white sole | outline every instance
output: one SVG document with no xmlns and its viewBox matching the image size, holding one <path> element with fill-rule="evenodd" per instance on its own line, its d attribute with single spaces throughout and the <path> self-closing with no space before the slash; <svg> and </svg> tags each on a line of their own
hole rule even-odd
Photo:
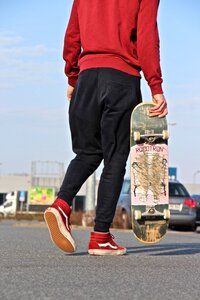
<svg viewBox="0 0 200 300">
<path fill-rule="evenodd" d="M 115 256 L 118 255 L 122 255 L 126 254 L 127 250 L 126 249 L 122 250 L 109 250 L 93 249 L 89 249 L 88 252 L 91 255 L 96 255 L 100 256 L 109 255 Z"/>
<path fill-rule="evenodd" d="M 75 243 L 71 235 L 63 223 L 62 217 L 61 217 L 59 212 L 54 208 L 51 207 L 46 210 L 44 214 L 44 218 L 46 223 L 52 240 L 56 246 L 60 248 L 63 252 L 71 253 L 75 252 L 76 248 Z"/>
</svg>

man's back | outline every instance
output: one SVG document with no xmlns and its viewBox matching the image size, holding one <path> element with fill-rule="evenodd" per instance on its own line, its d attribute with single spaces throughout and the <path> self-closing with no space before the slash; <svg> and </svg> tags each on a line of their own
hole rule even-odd
<svg viewBox="0 0 200 300">
<path fill-rule="evenodd" d="M 139 71 L 142 69 L 151 89 L 152 94 L 157 94 L 162 93 L 161 82 L 162 84 L 159 56 L 159 42 L 157 26 L 157 15 L 159 0 L 74 0 L 72 11 L 65 38 L 64 59 L 68 62 L 66 73 L 68 77 L 73 76 L 76 72 L 95 67 L 105 67 L 114 68 L 135 76 L 140 76 Z M 69 74 L 73 68 L 73 74 Z"/>
<path fill-rule="evenodd" d="M 124 60 L 131 64 L 135 57 L 135 64 L 138 65 L 136 47 L 136 36 L 137 16 L 139 8 L 139 0 L 94 0 L 90 1 L 80 0 L 77 3 L 78 14 L 80 30 L 80 36 L 83 49 L 82 57 L 83 57 L 89 54 L 95 54 L 112 55 L 120 57 Z"/>
</svg>

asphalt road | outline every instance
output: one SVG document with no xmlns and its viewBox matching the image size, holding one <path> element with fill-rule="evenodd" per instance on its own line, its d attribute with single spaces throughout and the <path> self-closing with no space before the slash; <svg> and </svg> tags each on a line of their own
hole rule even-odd
<svg viewBox="0 0 200 300">
<path fill-rule="evenodd" d="M 137 242 L 130 231 L 112 231 L 118 242 L 127 247 L 129 254 L 119 257 L 90 257 L 87 253 L 87 246 L 90 229 L 74 228 L 73 235 L 77 242 L 78 250 L 74 255 L 67 255 L 59 251 L 51 242 L 45 223 L 18 221 L 0 221 L 0 299 L 19 300 L 46 300 L 52 299 L 56 300 L 65 299 L 85 300 L 94 299 L 124 299 L 162 300 L 175 299 L 182 300 L 199 299 L 200 295 L 200 233 L 169 231 L 166 237 L 161 243 L 153 245 L 144 245 Z"/>
</svg>

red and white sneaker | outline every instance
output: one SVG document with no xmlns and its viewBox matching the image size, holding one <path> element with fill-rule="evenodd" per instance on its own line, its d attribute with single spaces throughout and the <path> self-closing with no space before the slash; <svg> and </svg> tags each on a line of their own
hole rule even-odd
<svg viewBox="0 0 200 300">
<path fill-rule="evenodd" d="M 71 234 L 71 231 L 69 219 L 70 218 L 71 210 L 70 206 L 63 200 L 59 198 L 57 198 L 53 204 L 48 208 L 45 210 L 44 214 L 44 218 L 49 230 L 51 238 L 55 245 L 65 252 L 69 252 L 70 253 L 75 252 L 76 248 L 74 240 Z"/>
<path fill-rule="evenodd" d="M 91 255 L 122 255 L 126 253 L 126 248 L 120 246 L 115 243 L 113 239 L 114 239 L 114 236 L 109 233 L 91 232 L 90 243 L 89 241 L 88 249 L 88 253 Z"/>
</svg>

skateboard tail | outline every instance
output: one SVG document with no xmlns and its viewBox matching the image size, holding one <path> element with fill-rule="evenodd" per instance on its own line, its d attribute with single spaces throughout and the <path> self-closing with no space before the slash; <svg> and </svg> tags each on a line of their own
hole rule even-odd
<svg viewBox="0 0 200 300">
<path fill-rule="evenodd" d="M 160 242 L 164 237 L 166 233 L 168 225 L 167 221 L 161 218 L 160 220 L 156 219 L 150 219 L 144 220 L 146 219 L 137 220 L 137 221 L 133 219 L 132 221 L 133 231 L 136 238 L 139 241 L 146 244 L 152 244 Z M 134 208 L 132 205 L 132 215 L 134 215 Z"/>
</svg>

